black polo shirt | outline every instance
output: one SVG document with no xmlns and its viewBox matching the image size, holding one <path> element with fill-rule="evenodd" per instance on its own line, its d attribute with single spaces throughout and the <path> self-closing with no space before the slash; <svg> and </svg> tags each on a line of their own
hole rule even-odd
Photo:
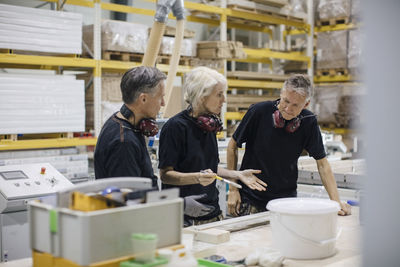
<svg viewBox="0 0 400 267">
<path fill-rule="evenodd" d="M 258 191 L 252 190 L 245 186 L 240 190 L 243 201 L 264 209 L 268 201 L 276 198 L 296 196 L 298 172 L 297 163 L 304 148 L 309 154 L 309 155 L 317 160 L 324 158 L 326 156 L 321 135 L 316 117 L 308 117 L 301 120 L 300 127 L 293 133 L 286 132 L 285 128 L 274 128 L 272 119 L 272 115 L 276 109 L 276 101 L 268 101 L 255 104 L 251 106 L 233 135 L 238 147 L 242 147 L 242 143 L 246 143 L 244 155 L 241 166 L 241 170 L 248 169 L 260 169 L 263 173 L 256 175 L 261 179 L 268 184 L 266 191 Z M 313 115 L 309 110 L 303 109 L 299 116 Z"/>
<path fill-rule="evenodd" d="M 153 181 L 153 186 L 155 186 L 157 179 L 154 174 L 150 158 L 147 149 L 144 137 L 139 131 L 134 131 L 132 125 L 128 122 L 117 117 L 115 113 L 107 120 L 102 129 L 98 138 L 94 156 L 95 179 L 115 177 L 140 177 L 151 178 Z"/>
<path fill-rule="evenodd" d="M 209 169 L 216 173 L 219 161 L 218 148 L 216 134 L 211 132 L 205 132 L 198 127 L 195 119 L 190 116 L 188 111 L 184 110 L 168 120 L 161 130 L 159 145 L 159 168 L 173 167 L 175 171 L 186 173 L 193 172 L 198 172 L 202 170 Z M 214 182 L 207 186 L 203 186 L 199 184 L 195 184 L 180 186 L 163 184 L 163 188 L 167 188 L 176 187 L 180 188 L 180 196 L 182 197 L 207 193 L 207 198 L 199 202 L 214 206 L 215 210 L 209 215 L 196 218 L 196 220 L 207 220 L 216 217 L 221 213 L 218 202 L 218 191 Z M 185 218 L 194 219 L 192 218 L 185 215 Z"/>
</svg>

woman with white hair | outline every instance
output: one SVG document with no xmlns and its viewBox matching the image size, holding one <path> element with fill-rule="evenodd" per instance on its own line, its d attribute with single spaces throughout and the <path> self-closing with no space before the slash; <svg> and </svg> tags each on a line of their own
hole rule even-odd
<svg viewBox="0 0 400 267">
<path fill-rule="evenodd" d="M 185 226 L 202 224 L 223 219 L 218 202 L 218 191 L 215 184 L 216 175 L 231 179 L 238 179 L 252 189 L 264 191 L 266 184 L 253 175 L 261 171 L 253 170 L 233 171 L 218 167 L 219 157 L 216 133 L 222 129 L 222 124 L 219 117 L 225 98 L 225 93 L 227 86 L 227 80 L 223 75 L 214 70 L 204 67 L 198 67 L 186 74 L 184 78 L 183 88 L 185 93 L 185 100 L 188 104 L 188 108 L 169 119 L 162 129 L 160 137 L 159 154 L 159 166 L 163 188 L 180 187 L 180 197 L 192 196 L 192 200 L 202 207 L 202 211 L 197 214 L 190 216 L 185 211 Z"/>
</svg>

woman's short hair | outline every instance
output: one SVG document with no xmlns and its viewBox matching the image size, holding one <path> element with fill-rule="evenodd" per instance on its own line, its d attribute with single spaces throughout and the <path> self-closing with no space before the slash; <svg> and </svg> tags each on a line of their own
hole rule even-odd
<svg viewBox="0 0 400 267">
<path fill-rule="evenodd" d="M 292 74 L 284 83 L 282 90 L 287 90 L 294 91 L 301 95 L 305 96 L 307 101 L 311 98 L 313 94 L 313 90 L 309 76 L 302 74 Z"/>
<path fill-rule="evenodd" d="M 211 94 L 217 84 L 221 84 L 224 88 L 224 91 L 227 87 L 227 81 L 225 77 L 220 73 L 215 70 L 211 69 L 207 67 L 196 67 L 189 72 L 185 74 L 183 83 L 184 97 L 185 101 L 190 105 L 194 107 L 198 106 L 201 102 L 203 98 Z"/>
<path fill-rule="evenodd" d="M 121 80 L 120 87 L 122 95 L 122 99 L 125 104 L 131 104 L 136 101 L 136 100 L 141 93 L 148 93 L 152 94 L 157 92 L 159 82 L 166 79 L 166 75 L 156 68 L 154 67 L 139 66 L 131 69 L 126 72 L 123 76 Z"/>
</svg>

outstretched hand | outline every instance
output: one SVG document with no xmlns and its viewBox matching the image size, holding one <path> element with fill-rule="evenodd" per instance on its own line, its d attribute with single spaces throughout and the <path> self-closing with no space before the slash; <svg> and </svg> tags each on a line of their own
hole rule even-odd
<svg viewBox="0 0 400 267">
<path fill-rule="evenodd" d="M 262 173 L 261 172 L 261 170 L 247 169 L 248 170 L 238 171 L 238 179 L 251 189 L 254 190 L 261 191 L 265 191 L 267 186 L 267 184 L 263 181 L 255 176 L 254 174 Z"/>
</svg>

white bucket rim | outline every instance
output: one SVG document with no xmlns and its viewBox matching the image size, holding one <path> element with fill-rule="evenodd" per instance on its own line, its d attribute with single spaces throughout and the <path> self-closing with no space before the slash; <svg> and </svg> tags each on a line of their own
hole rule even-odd
<svg viewBox="0 0 400 267">
<path fill-rule="evenodd" d="M 311 198 L 301 198 L 293 197 L 291 198 L 282 198 L 269 201 L 267 205 L 267 210 L 274 212 L 285 214 L 298 215 L 302 215 L 306 214 L 309 215 L 320 214 L 335 213 L 339 211 L 340 207 L 338 203 L 329 199 Z"/>
</svg>

